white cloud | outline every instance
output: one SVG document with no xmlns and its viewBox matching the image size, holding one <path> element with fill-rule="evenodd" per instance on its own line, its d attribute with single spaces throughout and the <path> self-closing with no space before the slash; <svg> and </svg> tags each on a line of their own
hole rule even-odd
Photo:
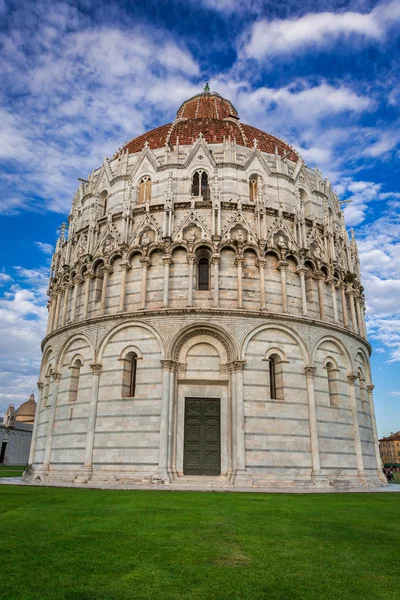
<svg viewBox="0 0 400 600">
<path fill-rule="evenodd" d="M 391 391 L 390 394 L 396 396 L 400 396 L 400 391 Z"/>
<path fill-rule="evenodd" d="M 243 53 L 249 58 L 260 60 L 267 57 L 313 48 L 320 48 L 329 46 L 341 40 L 346 39 L 351 42 L 355 39 L 365 39 L 380 42 L 385 36 L 386 32 L 392 23 L 400 18 L 400 10 L 398 2 L 392 2 L 387 5 L 379 5 L 369 13 L 365 13 L 350 11 L 342 13 L 333 12 L 310 13 L 298 18 L 269 20 L 263 19 L 256 22 L 246 36 L 242 48 Z"/>
<path fill-rule="evenodd" d="M 39 242 L 35 242 L 35 244 L 43 253 L 48 255 L 52 255 L 54 249 L 52 245 L 48 243 Z"/>
<path fill-rule="evenodd" d="M 0 213 L 14 213 L 25 207 L 41 209 L 46 207 L 58 212 L 68 212 L 78 176 L 84 176 L 100 164 L 105 156 L 111 156 L 127 140 L 153 126 L 155 117 L 165 122 L 173 118 L 179 103 L 199 90 L 191 82 L 199 73 L 199 67 L 189 51 L 169 34 L 151 27 L 142 28 L 138 25 L 124 29 L 115 26 L 95 27 L 72 7 L 44 3 L 27 16 L 26 11 L 16 12 L 9 35 L 0 39 L 4 43 L 0 68 L 2 87 L 0 117 L 2 128 L 0 135 L 0 158 L 8 164 L 1 179 Z M 19 26 L 22 21 L 26 28 L 22 37 Z"/>
<path fill-rule="evenodd" d="M 34 391 L 40 364 L 40 343 L 44 335 L 47 319 L 45 284 L 47 277 L 45 269 L 25 269 L 18 266 L 15 277 L 19 280 L 18 284 L 13 283 L 0 299 L 0 416 L 4 412 L 10 402 L 17 406 L 28 398 L 29 394 Z"/>
</svg>

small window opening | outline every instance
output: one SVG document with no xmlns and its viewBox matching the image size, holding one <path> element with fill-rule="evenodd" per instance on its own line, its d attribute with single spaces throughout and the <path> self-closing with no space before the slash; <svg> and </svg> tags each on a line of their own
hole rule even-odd
<svg viewBox="0 0 400 600">
<path fill-rule="evenodd" d="M 151 193 L 152 183 L 150 177 L 144 177 L 140 180 L 139 185 L 139 195 L 138 202 L 139 204 L 143 204 L 146 202 L 150 202 L 151 200 Z"/>
<path fill-rule="evenodd" d="M 283 400 L 284 398 L 283 366 L 283 362 L 278 354 L 274 354 L 269 357 L 269 376 L 270 398 L 273 400 Z"/>
<path fill-rule="evenodd" d="M 198 290 L 209 290 L 209 262 L 207 258 L 204 257 L 199 259 L 198 264 Z"/>
<path fill-rule="evenodd" d="M 80 372 L 82 365 L 81 359 L 77 359 L 71 368 L 70 386 L 69 397 L 69 402 L 76 402 L 78 397 L 79 383 L 80 376 Z"/>
<path fill-rule="evenodd" d="M 193 176 L 192 185 L 192 196 L 198 197 L 202 196 L 203 200 L 209 200 L 210 196 L 210 193 L 208 181 L 208 174 L 204 171 L 196 171 Z"/>
<path fill-rule="evenodd" d="M 257 175 L 251 175 L 249 182 L 249 196 L 251 201 L 255 202 L 257 198 L 258 184 L 258 179 Z"/>
<path fill-rule="evenodd" d="M 331 406 L 338 406 L 338 398 L 337 379 L 336 374 L 337 376 L 337 371 L 334 366 L 332 362 L 328 362 L 325 367 L 327 372 L 328 386 L 329 398 L 329 402 Z"/>
<path fill-rule="evenodd" d="M 135 397 L 136 391 L 137 362 L 137 355 L 133 352 L 129 352 L 124 359 L 123 370 L 122 397 L 124 398 Z"/>
</svg>

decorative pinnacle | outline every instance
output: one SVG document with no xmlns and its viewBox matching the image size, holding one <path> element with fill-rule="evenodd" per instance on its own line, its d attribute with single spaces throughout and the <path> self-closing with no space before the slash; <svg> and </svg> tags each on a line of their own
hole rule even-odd
<svg viewBox="0 0 400 600">
<path fill-rule="evenodd" d="M 204 93 L 210 93 L 210 89 L 209 84 L 207 81 L 204 87 L 203 92 Z"/>
</svg>

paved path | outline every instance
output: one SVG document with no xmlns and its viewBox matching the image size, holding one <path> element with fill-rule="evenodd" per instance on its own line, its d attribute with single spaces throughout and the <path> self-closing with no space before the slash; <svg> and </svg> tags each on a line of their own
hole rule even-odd
<svg viewBox="0 0 400 600">
<path fill-rule="evenodd" d="M 23 481 L 21 477 L 17 477 L 9 478 L 5 477 L 0 479 L 0 485 L 30 486 L 35 487 L 50 487 L 73 488 L 94 489 L 111 490 L 143 490 L 166 491 L 187 491 L 210 492 L 224 492 L 269 493 L 294 494 L 321 494 L 344 493 L 400 493 L 400 484 L 392 484 L 382 488 L 349 488 L 343 489 L 321 488 L 310 489 L 270 488 L 250 488 L 210 486 L 206 489 L 193 485 L 186 485 L 174 483 L 166 486 L 154 484 L 113 484 L 96 484 L 92 483 L 84 484 L 53 483 L 36 483 Z"/>
</svg>

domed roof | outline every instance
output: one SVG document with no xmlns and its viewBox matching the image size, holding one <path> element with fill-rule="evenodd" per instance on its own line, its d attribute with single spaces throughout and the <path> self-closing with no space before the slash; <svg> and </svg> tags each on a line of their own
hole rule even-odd
<svg viewBox="0 0 400 600">
<path fill-rule="evenodd" d="M 136 153 L 142 150 L 146 142 L 152 150 L 163 147 L 167 144 L 171 146 L 193 144 L 201 133 L 209 144 L 223 143 L 226 139 L 235 140 L 237 144 L 248 147 L 253 147 L 255 143 L 260 150 L 267 153 L 274 154 L 276 150 L 281 156 L 285 156 L 296 163 L 299 159 L 297 153 L 287 144 L 281 140 L 252 126 L 241 123 L 237 112 L 232 103 L 215 92 L 208 92 L 207 85 L 204 91 L 185 101 L 178 110 L 176 118 L 173 123 L 160 126 L 129 141 L 118 153 L 125 151 Z"/>
<path fill-rule="evenodd" d="M 16 421 L 28 423 L 34 423 L 36 408 L 36 404 L 34 394 L 30 394 L 29 400 L 20 405 L 15 414 L 16 416 Z"/>
</svg>

